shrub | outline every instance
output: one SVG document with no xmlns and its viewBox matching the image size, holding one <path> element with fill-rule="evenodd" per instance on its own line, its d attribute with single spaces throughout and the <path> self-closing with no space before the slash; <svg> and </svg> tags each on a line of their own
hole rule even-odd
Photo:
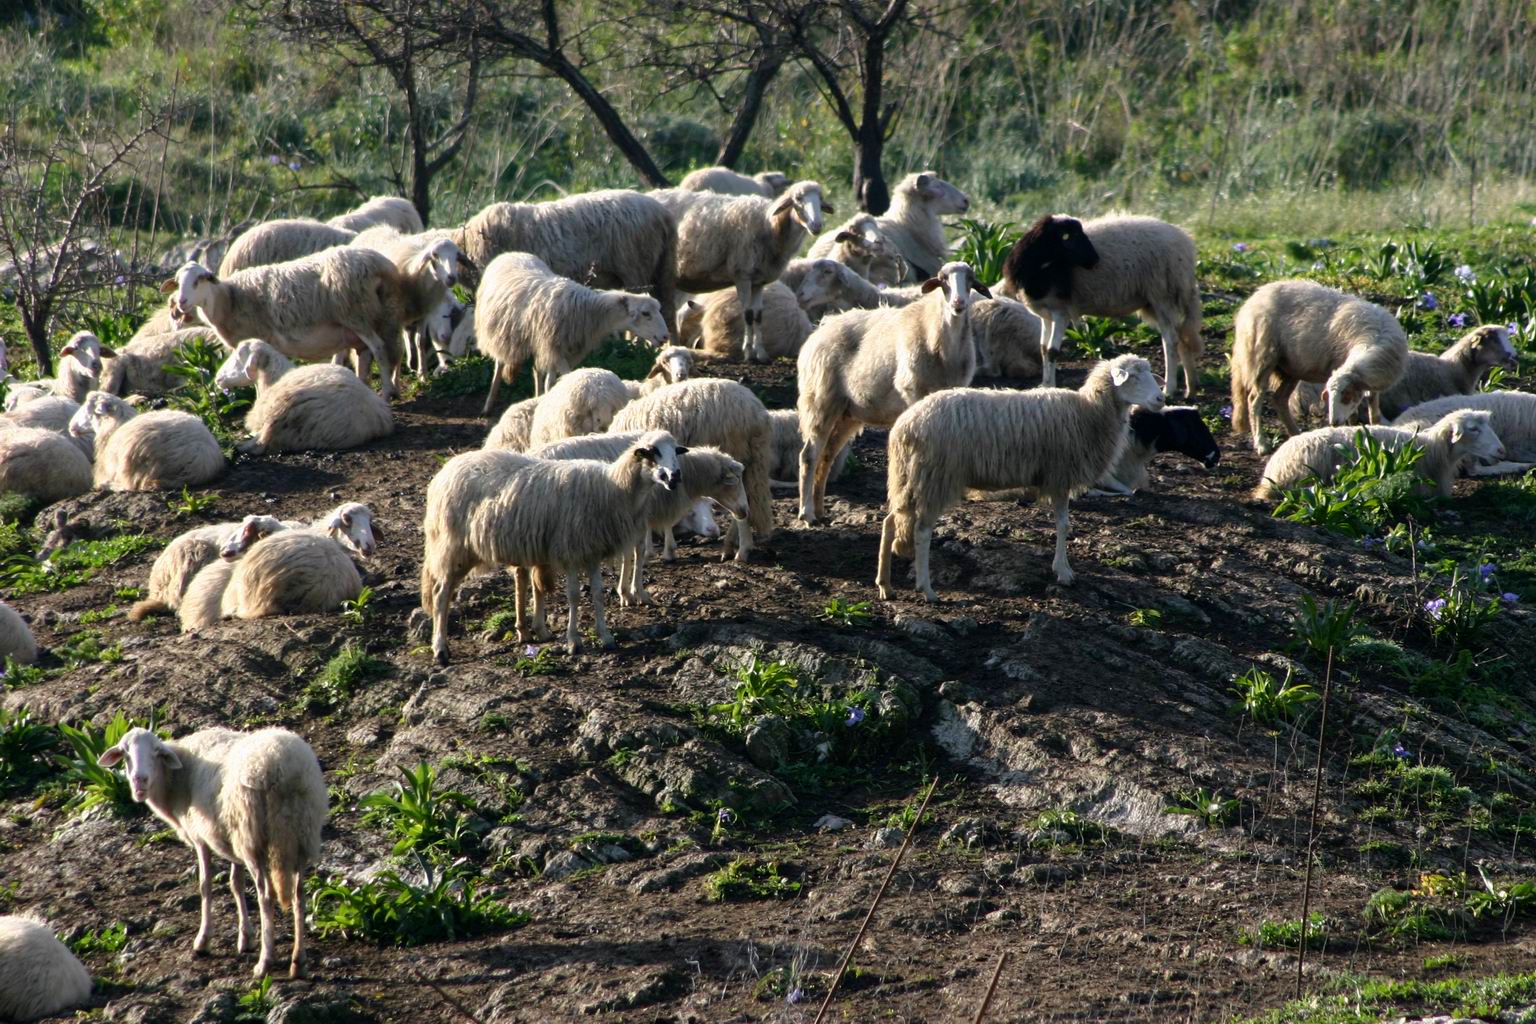
<svg viewBox="0 0 1536 1024">
<path fill-rule="evenodd" d="M 417 859 L 424 881 L 417 886 L 389 870 L 366 882 L 352 885 L 337 877 L 325 881 L 311 880 L 312 923 L 322 940 L 333 936 L 372 942 L 382 945 L 412 946 L 435 941 L 450 941 L 518 927 L 530 920 L 526 912 L 514 910 L 490 896 L 478 893 L 474 878 L 456 866 L 439 868 Z"/>
<path fill-rule="evenodd" d="M 1277 681 L 1273 674 L 1255 666 L 1234 679 L 1233 691 L 1240 697 L 1235 709 L 1263 726 L 1293 721 L 1307 704 L 1318 699 L 1320 695 L 1308 684 L 1293 684 L 1291 670 L 1287 670 L 1284 682 Z"/>
<path fill-rule="evenodd" d="M 1328 484 L 1315 479 L 1298 487 L 1285 489 L 1273 512 L 1274 517 L 1317 526 L 1354 536 L 1376 533 L 1401 520 L 1426 518 L 1430 513 L 1432 500 L 1418 494 L 1422 482 L 1412 468 L 1424 455 L 1422 446 L 1413 441 L 1397 450 L 1389 449 L 1362 427 L 1349 447 L 1349 459 L 1339 466 Z"/>
<path fill-rule="evenodd" d="M 468 797 L 457 791 L 439 789 L 436 772 L 429 763 L 421 762 L 413 769 L 399 768 L 401 779 L 393 783 L 393 792 L 372 794 L 360 801 L 366 823 L 381 825 L 397 839 L 393 851 L 396 855 L 408 853 L 438 858 L 458 856 L 476 839 L 467 816 L 457 809 L 471 807 Z"/>
<path fill-rule="evenodd" d="M 88 723 L 75 727 L 62 723 L 56 726 L 75 754 L 65 762 L 64 782 L 76 784 L 76 793 L 66 802 L 66 807 L 79 816 L 101 807 L 115 816 L 132 816 L 144 813 L 142 806 L 133 800 L 128 780 L 122 773 L 100 766 L 97 761 L 106 750 L 116 745 L 129 730 L 136 726 L 156 730 L 155 714 L 149 720 L 129 719 L 121 710 L 100 730 Z"/>
<path fill-rule="evenodd" d="M 51 773 L 47 757 L 60 747 L 62 736 L 53 726 L 35 722 L 29 710 L 23 706 L 13 711 L 0 707 L 0 797 L 25 794 Z"/>
</svg>

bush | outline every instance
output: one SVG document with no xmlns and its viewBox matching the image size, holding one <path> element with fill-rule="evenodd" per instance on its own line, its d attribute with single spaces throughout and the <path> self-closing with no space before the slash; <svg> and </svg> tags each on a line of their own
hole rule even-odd
<svg viewBox="0 0 1536 1024">
<path fill-rule="evenodd" d="M 1419 494 L 1423 482 L 1413 468 L 1424 455 L 1422 445 L 1412 442 L 1397 450 L 1387 448 L 1364 428 L 1357 431 L 1347 460 L 1337 468 L 1329 484 L 1314 479 L 1300 487 L 1282 490 L 1282 497 L 1273 512 L 1274 517 L 1321 527 L 1353 536 L 1372 534 L 1408 518 L 1423 520 L 1431 514 L 1431 500 Z"/>
<path fill-rule="evenodd" d="M 455 867 L 438 869 L 418 859 L 424 879 L 420 886 L 407 881 L 394 871 L 386 871 L 368 882 L 352 885 L 336 877 L 323 882 L 311 878 L 312 924 L 321 939 L 334 936 L 386 945 L 411 946 L 434 941 L 450 941 L 518 927 L 530 920 L 526 912 L 514 910 L 491 897 L 478 893 L 474 879 Z"/>
</svg>

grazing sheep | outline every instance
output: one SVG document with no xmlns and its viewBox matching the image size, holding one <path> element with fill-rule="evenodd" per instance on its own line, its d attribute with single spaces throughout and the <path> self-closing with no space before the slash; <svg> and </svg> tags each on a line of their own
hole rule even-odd
<svg viewBox="0 0 1536 1024">
<path fill-rule="evenodd" d="M 14 608 L 0 600 L 0 664 L 9 658 L 21 664 L 30 664 L 36 661 L 38 651 L 36 643 L 28 624 Z"/>
<path fill-rule="evenodd" d="M 1422 429 L 1436 422 L 1450 412 L 1459 409 L 1483 410 L 1490 413 L 1492 426 L 1507 450 L 1509 462 L 1472 468 L 1472 475 L 1493 475 L 1517 471 L 1536 461 L 1536 395 L 1523 392 L 1502 390 L 1488 393 L 1443 397 L 1411 407 L 1393 421 L 1393 426 L 1409 429 Z"/>
<path fill-rule="evenodd" d="M 502 449 L 519 452 L 528 450 L 531 442 L 532 422 L 541 400 L 536 397 L 527 399 L 509 406 L 489 432 L 482 446 L 483 450 Z"/>
<path fill-rule="evenodd" d="M 68 436 L 49 430 L 26 427 L 15 427 L 0 430 L 0 493 L 19 493 L 42 505 L 84 494 L 92 488 L 92 466 L 90 460 Z"/>
<path fill-rule="evenodd" d="M 679 443 L 695 447 L 710 446 L 721 449 L 742 463 L 748 501 L 750 526 L 758 539 L 766 539 L 774 529 L 769 481 L 772 429 L 766 408 L 748 388 L 730 380 L 694 378 L 662 389 L 622 408 L 610 425 L 610 431 L 667 430 Z"/>
<path fill-rule="evenodd" d="M 1163 397 L 1148 363 L 1138 356 L 1126 355 L 1096 364 L 1079 390 L 1044 388 L 1027 391 L 953 389 L 925 397 L 902 414 L 890 431 L 888 490 L 890 511 L 883 522 L 877 576 L 880 598 L 888 600 L 894 596 L 891 574 L 892 553 L 914 558 L 916 586 L 928 602 L 936 600 L 929 573 L 929 548 L 938 516 L 972 489 L 994 490 L 1029 486 L 1050 500 L 1056 519 L 1056 547 L 1053 567 L 1059 584 L 1070 585 L 1074 578 L 1067 556 L 1069 498 L 1092 486 L 1114 465 L 1126 443 L 1131 406 L 1142 405 L 1155 412 L 1163 406 Z"/>
<path fill-rule="evenodd" d="M 736 524 L 737 560 L 745 560 L 750 549 L 749 506 L 744 489 L 742 464 L 718 449 L 706 447 L 689 448 L 678 446 L 680 485 L 672 490 L 654 490 L 646 513 L 647 527 L 641 539 L 622 555 L 618 589 L 621 605 L 653 604 L 643 584 L 643 569 L 651 551 L 651 532 L 660 530 L 665 536 L 664 560 L 676 558 L 673 528 L 689 515 L 700 500 L 716 500 L 731 513 Z M 531 450 L 531 456 L 548 460 L 594 459 L 608 464 L 622 456 L 643 437 L 637 433 L 577 436 Z M 535 620 L 542 623 L 542 609 L 536 602 Z"/>
<path fill-rule="evenodd" d="M 362 580 L 345 547 L 319 528 L 281 531 L 251 548 L 235 565 L 221 599 L 221 618 L 253 619 L 278 615 L 336 612 L 344 601 L 355 599 L 362 590 Z"/>
<path fill-rule="evenodd" d="M 1324 382 L 1325 403 L 1331 425 L 1344 424 L 1367 395 L 1370 423 L 1383 423 L 1381 398 L 1402 376 L 1408 353 L 1407 338 L 1396 318 L 1380 306 L 1311 281 L 1287 280 L 1263 285 L 1236 312 L 1231 362 L 1232 427 L 1238 436 L 1250 431 L 1255 451 L 1262 454 L 1269 450 L 1262 428 L 1262 410 L 1272 388 L 1273 404 L 1289 435 L 1300 431 L 1289 407 L 1290 394 L 1300 381 Z"/>
<path fill-rule="evenodd" d="M 1364 429 L 1387 449 L 1398 450 L 1415 441 L 1423 447 L 1425 455 L 1414 464 L 1415 471 L 1433 483 L 1440 497 L 1450 497 L 1454 481 L 1462 467 L 1483 459 L 1502 460 L 1506 452 L 1486 410 L 1453 409 L 1423 431 L 1381 426 L 1355 427 L 1326 427 L 1297 434 L 1278 447 L 1266 463 L 1261 482 L 1253 493 L 1256 499 L 1275 499 L 1284 489 L 1296 487 L 1312 478 L 1327 483 L 1341 465 L 1354 457 L 1358 432 Z"/>
<path fill-rule="evenodd" d="M 745 323 L 737 293 L 733 290 L 719 290 L 690 301 L 679 321 L 680 339 L 685 345 L 702 350 L 710 359 L 744 360 Z M 768 358 L 796 355 L 812 328 L 811 321 L 803 310 L 795 292 L 780 282 L 772 282 L 762 290 L 762 320 L 760 327 L 763 350 Z"/>
<path fill-rule="evenodd" d="M 165 370 L 183 345 L 202 340 L 223 346 L 216 332 L 207 327 L 173 328 L 161 333 L 138 334 L 107 363 L 98 389 L 119 396 L 138 395 L 150 398 L 162 396 L 176 389 L 183 380 Z"/>
<path fill-rule="evenodd" d="M 240 234 L 228 248 L 218 266 L 218 275 L 224 277 L 245 269 L 289 262 L 335 247 L 349 245 L 356 233 L 309 219 L 282 219 L 259 224 Z"/>
<path fill-rule="evenodd" d="M 17 916 L 0 916 L 0 1021 L 30 1021 L 61 1014 L 80 1007 L 89 999 L 92 985 L 91 977 L 84 966 L 44 923 Z"/>
<path fill-rule="evenodd" d="M 975 301 L 970 316 L 978 358 L 978 374 L 987 376 L 1035 379 L 1041 372 L 1040 350 L 1041 322 L 1024 304 L 1012 299 L 997 297 Z"/>
<path fill-rule="evenodd" d="M 596 632 L 603 647 L 615 646 L 604 617 L 601 565 L 633 546 L 643 533 L 653 490 L 677 485 L 677 443 L 663 431 L 649 431 L 613 464 L 591 461 L 549 462 L 501 450 L 470 452 L 451 459 L 428 484 L 424 524 L 425 544 L 420 590 L 422 607 L 433 623 L 433 651 L 438 664 L 447 665 L 447 629 L 451 604 L 460 583 L 473 568 L 503 565 L 516 567 L 515 605 L 519 636 L 527 639 L 526 593 L 533 567 L 565 573 L 569 613 L 566 641 L 570 653 L 580 650 L 579 599 L 582 576 L 588 579 Z"/>
<path fill-rule="evenodd" d="M 798 484 L 798 473 L 800 453 L 803 447 L 803 440 L 801 436 L 799 415 L 796 409 L 769 410 L 772 432 L 772 455 L 770 471 L 770 486 L 776 488 L 796 488 Z M 836 482 L 841 476 L 851 453 L 851 440 L 834 455 L 828 475 L 828 482 Z"/>
<path fill-rule="evenodd" d="M 1147 486 L 1150 479 L 1147 467 L 1153 455 L 1164 452 L 1177 452 L 1198 460 L 1207 468 L 1213 468 L 1220 462 L 1220 449 L 1196 407 L 1180 406 L 1157 410 L 1137 409 L 1131 413 L 1127 443 L 1113 466 L 1096 483 L 1095 488 L 1106 493 L 1129 494 Z"/>
<path fill-rule="evenodd" d="M 1043 384 L 1055 386 L 1053 355 L 1061 350 L 1067 324 L 1082 315 L 1119 316 L 1137 314 L 1160 331 L 1165 359 L 1164 397 L 1174 394 L 1176 360 L 1183 369 L 1185 397 L 1191 396 L 1196 388 L 1198 360 L 1203 351 L 1201 302 L 1195 274 L 1196 252 L 1193 239 L 1184 229 L 1154 218 L 1114 214 L 1084 222 L 1064 215 L 1041 217 L 1016 243 L 1005 261 L 1003 295 L 1020 300 L 1042 320 L 1041 355 Z"/>
<path fill-rule="evenodd" d="M 835 239 L 844 232 L 863 237 L 867 246 L 871 237 L 885 240 L 897 250 L 906 261 L 907 273 L 901 280 L 917 282 L 936 276 L 940 267 L 950 260 L 950 253 L 941 216 L 967 212 L 970 201 L 965 193 L 930 170 L 906 175 L 895 187 L 889 208 L 884 215 L 873 218 L 873 226 L 857 217 L 838 229 Z M 833 247 L 812 246 L 810 256 L 817 257 L 830 255 Z"/>
<path fill-rule="evenodd" d="M 422 323 L 419 337 L 431 345 L 437 364 L 431 371 L 433 375 L 439 375 L 447 371 L 453 361 L 463 357 L 474 344 L 473 318 L 474 304 L 460 304 L 451 294 Z M 424 349 L 418 344 L 413 368 L 418 374 L 425 375 L 430 360 Z"/>
<path fill-rule="evenodd" d="M 328 814 L 328 796 L 320 765 L 311 746 L 286 729 L 268 728 L 247 734 L 223 728 L 207 728 L 176 740 L 164 740 L 149 730 L 135 727 L 97 760 L 106 769 L 123 763 L 133 800 L 144 803 L 194 851 L 197 859 L 200 897 L 200 927 L 192 945 L 194 953 L 206 953 L 211 925 L 212 855 L 230 862 L 230 886 L 237 912 L 237 952 L 246 952 L 249 927 L 241 869 L 254 879 L 260 922 L 260 955 L 252 975 L 267 975 L 274 958 L 274 895 L 280 908 L 292 911 L 294 936 L 288 976 L 302 977 L 304 957 L 304 874 L 320 860 L 322 828 Z"/>
<path fill-rule="evenodd" d="M 910 404 L 937 390 L 968 385 L 976 369 L 976 352 L 969 319 L 970 291 L 991 297 L 966 263 L 952 262 L 940 267 L 940 275 L 924 283 L 922 291 L 937 293 L 904 307 L 842 313 L 823 321 L 802 348 L 798 361 L 798 408 L 804 445 L 799 459 L 799 517 L 809 524 L 825 517 L 825 491 L 832 455 L 852 440 L 864 425 L 889 426 Z"/>
<path fill-rule="evenodd" d="M 221 281 L 196 262 L 183 265 L 175 279 L 163 283 L 176 321 L 182 324 L 195 312 L 232 351 L 241 340 L 257 337 L 295 360 L 319 360 L 356 350 L 359 357 L 359 374 L 365 377 L 372 359 L 379 362 L 379 387 L 386 400 L 394 394 L 403 315 L 399 276 L 392 262 L 382 254 L 363 248 L 340 247 L 289 262 L 240 271 Z"/>
<path fill-rule="evenodd" d="M 224 390 L 255 384 L 256 398 L 246 416 L 244 425 L 253 437 L 240 445 L 242 451 L 255 454 L 271 451 L 341 450 L 353 448 L 393 433 L 393 418 L 388 403 L 351 371 L 334 365 L 311 365 L 299 367 L 267 343 L 252 339 L 243 341 L 217 370 L 215 381 Z"/>
<path fill-rule="evenodd" d="M 824 202 L 820 185 L 813 181 L 797 182 L 777 200 L 754 197 L 730 197 L 672 189 L 652 194 L 678 218 L 677 283 L 685 291 L 698 293 L 733 286 L 745 318 L 743 350 L 752 361 L 763 362 L 768 358 L 762 333 L 762 290 L 780 276 L 807 236 L 821 232 L 823 211 L 833 212 Z"/>
<path fill-rule="evenodd" d="M 723 166 L 711 166 L 692 171 L 681 180 L 678 187 L 689 190 L 741 196 L 759 196 L 772 199 L 783 193 L 792 180 L 783 173 L 776 171 L 764 171 L 750 176 L 742 174 Z"/>
<path fill-rule="evenodd" d="M 595 290 L 552 272 L 538 257 L 523 253 L 503 253 L 486 267 L 475 306 L 475 333 L 480 349 L 497 363 L 482 414 L 489 415 L 502 381 L 512 382 L 525 359 L 533 360 L 535 394 L 547 393 L 560 375 L 567 373 L 589 355 L 604 337 L 627 330 L 654 344 L 664 344 L 671 338 L 659 304 L 651 297 L 624 292 Z"/>
<path fill-rule="evenodd" d="M 401 235 L 388 226 L 370 229 L 358 235 L 350 245 L 378 252 L 393 261 L 399 277 L 402 325 L 407 335 L 405 349 L 407 360 L 419 374 L 425 374 L 428 322 L 447 303 L 457 304 L 451 289 L 459 282 L 461 271 L 478 274 L 478 270 L 459 249 L 449 233 L 444 231 L 424 232 L 418 235 Z"/>
<path fill-rule="evenodd" d="M 694 364 L 694 354 L 687 348 L 669 344 L 658 351 L 651 368 L 643 380 L 623 380 L 629 399 L 634 400 L 667 386 L 691 378 Z"/>
<path fill-rule="evenodd" d="M 375 227 L 384 226 L 403 234 L 420 233 L 425 229 L 420 215 L 410 200 L 396 196 L 374 196 L 352 210 L 329 219 L 326 224 L 332 227 L 351 232 L 362 232 Z"/>
<path fill-rule="evenodd" d="M 530 449 L 568 438 L 606 430 L 617 412 L 631 400 L 625 382 L 610 370 L 589 367 L 575 370 L 561 377 L 551 389 L 539 399 L 531 421 L 528 443 Z"/>
<path fill-rule="evenodd" d="M 222 475 L 228 467 L 221 448 L 207 426 L 197 417 L 179 411 L 163 410 L 140 414 L 126 400 L 98 391 L 88 395 L 69 425 L 70 434 L 94 442 L 96 455 L 93 474 L 95 488 L 122 491 L 164 490 L 204 484 Z"/>
<path fill-rule="evenodd" d="M 673 215 L 651 197 L 628 190 L 610 190 L 582 194 L 544 203 L 499 203 L 486 207 L 455 233 L 454 239 L 479 267 L 486 268 L 495 256 L 508 252 L 525 252 L 538 257 L 553 272 L 596 289 L 646 289 L 660 304 L 669 332 L 675 333 L 675 277 L 677 265 L 677 223 Z"/>
<path fill-rule="evenodd" d="M 907 280 L 909 265 L 896 241 L 883 232 L 878 218 L 868 213 L 860 213 L 831 233 L 823 236 L 812 246 L 808 255 L 813 259 L 828 259 L 845 266 L 859 278 L 881 287 L 898 285 Z"/>
</svg>

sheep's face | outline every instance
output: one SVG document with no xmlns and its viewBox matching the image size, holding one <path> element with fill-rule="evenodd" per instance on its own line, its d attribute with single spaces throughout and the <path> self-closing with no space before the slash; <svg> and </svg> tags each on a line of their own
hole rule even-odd
<svg viewBox="0 0 1536 1024">
<path fill-rule="evenodd" d="M 1097 265 L 1099 257 L 1080 220 L 1070 217 L 1056 216 L 1048 218 L 1043 227 L 1042 241 L 1046 242 L 1049 248 L 1059 250 L 1060 254 L 1073 266 L 1090 269 Z"/>
<path fill-rule="evenodd" d="M 103 346 L 95 335 L 89 332 L 80 332 L 75 335 L 60 349 L 59 356 L 60 360 L 72 360 L 81 373 L 89 377 L 93 383 L 99 379 L 102 368 L 102 357 L 111 351 Z"/>
<path fill-rule="evenodd" d="M 664 376 L 670 384 L 690 379 L 693 363 L 693 356 L 689 350 L 678 346 L 669 346 L 660 353 L 647 377 Z"/>
<path fill-rule="evenodd" d="M 92 441 L 108 423 L 127 420 L 135 414 L 133 407 L 121 399 L 99 391 L 94 391 L 88 394 L 69 422 L 68 431 L 71 436 Z"/>
<path fill-rule="evenodd" d="M 1491 423 L 1491 414 L 1485 410 L 1459 410 L 1448 415 L 1443 422 L 1448 422 L 1451 447 L 1466 461 L 1499 460 L 1505 458 L 1505 449 Z"/>
<path fill-rule="evenodd" d="M 250 386 L 255 380 L 255 372 L 262 362 L 262 351 L 265 347 L 262 342 L 252 339 L 241 342 L 236 349 L 219 367 L 215 375 L 215 384 L 226 392 L 238 387 Z"/>
<path fill-rule="evenodd" d="M 841 279 L 842 265 L 831 259 L 817 259 L 803 276 L 796 292 L 797 303 L 803 308 L 810 308 L 831 302 Z M 849 232 L 841 232 L 839 239 L 860 237 Z"/>
<path fill-rule="evenodd" d="M 1155 450 L 1159 452 L 1177 452 L 1198 460 L 1207 468 L 1213 468 L 1220 463 L 1220 449 L 1198 410 L 1192 406 L 1164 407 L 1151 427 L 1154 432 Z M 1132 429 L 1139 434 L 1145 428 L 1139 425 L 1138 412 L 1132 411 Z"/>
<path fill-rule="evenodd" d="M 679 485 L 681 477 L 680 458 L 689 449 L 677 443 L 670 433 L 663 431 L 653 431 L 642 437 L 631 450 L 632 456 L 649 466 L 652 479 L 666 490 L 671 491 Z"/>
<path fill-rule="evenodd" d="M 969 207 L 969 198 L 963 191 L 930 171 L 917 174 L 912 187 L 916 195 L 931 212 L 937 215 L 958 214 L 966 212 Z"/>
<path fill-rule="evenodd" d="M 746 519 L 749 513 L 749 505 L 744 483 L 744 470 L 741 464 L 732 458 L 728 462 L 717 486 L 711 489 L 711 497 L 736 519 Z"/>
<path fill-rule="evenodd" d="M 288 529 L 281 521 L 269 515 L 249 515 L 244 518 L 239 526 L 227 536 L 220 548 L 220 558 L 231 561 L 237 559 L 258 542 L 273 534 Z"/>
<path fill-rule="evenodd" d="M 122 764 L 134 801 L 143 802 L 162 786 L 170 772 L 181 769 L 182 763 L 177 754 L 156 735 L 147 729 L 136 727 L 129 730 L 117 744 L 104 752 L 98 759 L 98 765 L 110 769 Z"/>
<path fill-rule="evenodd" d="M 1165 403 L 1161 383 L 1153 372 L 1147 360 L 1134 356 L 1121 356 L 1112 361 L 1110 368 L 1110 379 L 1116 395 L 1123 404 L 1130 406 L 1140 406 L 1154 412 L 1161 410 Z"/>
<path fill-rule="evenodd" d="M 340 507 L 326 520 L 325 527 L 334 539 L 363 558 L 370 558 L 375 553 L 377 536 L 373 523 L 371 510 L 364 504 L 353 502 Z"/>
<path fill-rule="evenodd" d="M 628 330 L 654 346 L 666 345 L 670 340 L 670 334 L 662 314 L 661 307 L 656 299 L 643 296 L 624 296 L 627 319 L 621 329 Z"/>
<path fill-rule="evenodd" d="M 1508 329 L 1502 326 L 1486 325 L 1477 329 L 1478 339 L 1474 347 L 1476 365 L 1486 367 L 1501 365 L 1511 371 L 1518 370 L 1518 357 L 1512 344 Z"/>
<path fill-rule="evenodd" d="M 1323 396 L 1329 425 L 1338 426 L 1348 423 L 1352 418 L 1366 395 L 1366 389 L 1355 383 L 1341 380 L 1336 376 L 1326 383 Z"/>
<path fill-rule="evenodd" d="M 178 327 L 185 326 L 198 309 L 205 307 L 211 299 L 217 278 L 203 266 L 195 262 L 188 262 L 181 267 L 174 279 L 164 282 L 160 288 L 163 293 L 170 295 L 170 307 L 172 319 Z"/>
<path fill-rule="evenodd" d="M 720 528 L 714 517 L 714 502 L 708 498 L 695 501 L 683 518 L 676 525 L 684 530 L 698 535 L 706 539 L 714 539 L 720 536 Z"/>
<path fill-rule="evenodd" d="M 448 239 L 442 239 L 432 245 L 427 251 L 427 260 L 434 278 L 441 287 L 451 288 L 457 284 L 460 253 L 457 245 Z"/>
<path fill-rule="evenodd" d="M 921 290 L 923 294 L 942 288 L 949 313 L 954 317 L 964 316 L 970 308 L 970 294 L 973 290 L 988 298 L 992 297 L 986 286 L 977 281 L 973 269 L 965 262 L 950 262 L 940 268 L 936 276 L 923 283 Z"/>
<path fill-rule="evenodd" d="M 814 182 L 803 182 L 798 184 L 778 201 L 770 210 L 770 215 L 775 215 L 787 209 L 798 224 L 811 235 L 819 234 L 823 227 L 823 212 L 835 212 L 832 206 L 824 202 L 819 185 Z"/>
<path fill-rule="evenodd" d="M 447 353 L 451 345 L 454 332 L 464 315 L 464 308 L 451 293 L 424 319 L 423 326 L 435 350 L 441 353 Z"/>
</svg>

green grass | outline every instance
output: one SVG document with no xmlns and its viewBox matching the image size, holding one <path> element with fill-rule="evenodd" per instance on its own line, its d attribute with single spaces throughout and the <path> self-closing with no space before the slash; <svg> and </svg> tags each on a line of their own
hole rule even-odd
<svg viewBox="0 0 1536 1024">
<path fill-rule="evenodd" d="M 1517 973 L 1474 978 L 1453 978 L 1433 981 L 1377 979 L 1345 974 L 1328 981 L 1323 991 L 1263 1014 L 1239 1019 L 1233 1024 L 1373 1024 L 1398 1015 L 1428 1013 L 1494 1020 L 1502 1011 L 1536 1002 L 1536 973 Z"/>
<path fill-rule="evenodd" d="M 120 921 L 100 928 L 88 930 L 69 944 L 77 956 L 87 957 L 99 954 L 104 955 L 114 955 L 123 949 L 127 941 L 127 929 L 125 924 Z"/>
<path fill-rule="evenodd" d="M 1239 934 L 1239 943 L 1266 949 L 1299 949 L 1302 942 L 1302 925 L 1299 919 L 1264 920 L 1256 929 Z M 1321 951 L 1326 949 L 1331 931 L 1335 930 L 1333 924 L 1320 913 L 1314 913 L 1309 916 L 1306 932 L 1306 946 L 1308 950 Z"/>
<path fill-rule="evenodd" d="M 390 670 L 389 663 L 369 656 L 356 644 L 349 642 L 328 661 L 305 688 L 303 702 L 307 709 L 316 710 L 334 709 L 345 703 L 366 679 L 382 675 Z"/>
<path fill-rule="evenodd" d="M 50 756 L 61 748 L 64 738 L 53 725 L 35 721 L 30 711 L 23 706 L 12 711 L 0 706 L 0 798 L 27 794 L 52 774 Z"/>
<path fill-rule="evenodd" d="M 16 533 L 0 533 L 0 584 L 14 596 L 61 591 L 82 585 L 92 580 L 99 572 L 156 546 L 160 542 L 145 534 L 122 534 L 106 539 L 76 541 L 58 550 L 45 562 L 40 562 L 30 554 L 31 546 L 17 551 Z M 10 547 L 13 553 L 3 554 Z"/>
<path fill-rule="evenodd" d="M 783 866 L 778 861 L 761 861 L 742 858 L 734 860 L 705 879 L 706 898 L 712 903 L 794 898 L 799 895 L 803 883 L 783 876 Z"/>
<path fill-rule="evenodd" d="M 417 885 L 388 870 L 368 881 L 354 885 L 337 877 L 322 881 L 312 877 L 310 890 L 313 927 L 322 940 L 334 937 L 383 945 L 412 946 L 429 942 L 458 940 L 519 927 L 530 919 L 526 912 L 515 910 L 480 890 L 476 878 L 454 868 L 437 868 L 424 861 L 417 861 L 424 880 Z"/>
</svg>

